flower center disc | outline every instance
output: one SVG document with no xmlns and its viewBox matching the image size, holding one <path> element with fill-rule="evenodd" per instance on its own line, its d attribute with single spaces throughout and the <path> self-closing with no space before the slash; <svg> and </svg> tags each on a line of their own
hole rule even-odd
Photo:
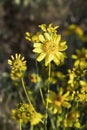
<svg viewBox="0 0 87 130">
<path fill-rule="evenodd" d="M 50 54 L 50 53 L 54 54 L 52 53 L 56 53 L 54 52 L 58 50 L 58 48 L 55 43 L 54 43 L 50 41 L 48 42 L 47 42 L 43 45 L 43 49 L 45 52 Z"/>
</svg>

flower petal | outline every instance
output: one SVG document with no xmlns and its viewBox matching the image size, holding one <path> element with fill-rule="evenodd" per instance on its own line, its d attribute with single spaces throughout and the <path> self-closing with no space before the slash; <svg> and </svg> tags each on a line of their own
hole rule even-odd
<svg viewBox="0 0 87 130">
<path fill-rule="evenodd" d="M 45 66 L 49 66 L 47 65 L 53 60 L 54 56 L 55 55 L 49 54 L 51 55 L 47 55 L 45 59 Z"/>
<path fill-rule="evenodd" d="M 46 54 L 45 53 L 41 53 L 37 58 L 37 62 L 38 60 L 39 62 L 43 60 L 45 58 Z"/>
<path fill-rule="evenodd" d="M 41 47 L 43 45 L 40 43 L 34 43 L 33 47 Z"/>
<path fill-rule="evenodd" d="M 48 40 L 50 40 L 50 38 L 51 38 L 49 33 L 44 33 L 45 38 Z"/>
<path fill-rule="evenodd" d="M 45 40 L 44 36 L 41 34 L 39 36 L 39 40 L 42 42 L 46 41 Z"/>
<path fill-rule="evenodd" d="M 59 51 L 63 51 L 67 49 L 67 45 L 66 44 L 65 46 L 66 42 L 65 40 L 64 42 L 62 42 L 58 45 L 58 49 Z"/>
<path fill-rule="evenodd" d="M 60 60 L 55 56 L 54 56 L 53 60 L 57 66 L 58 65 L 60 64 Z"/>
<path fill-rule="evenodd" d="M 34 49 L 33 48 L 33 52 L 38 53 L 42 53 L 43 51 L 41 48 L 37 47 Z"/>
</svg>

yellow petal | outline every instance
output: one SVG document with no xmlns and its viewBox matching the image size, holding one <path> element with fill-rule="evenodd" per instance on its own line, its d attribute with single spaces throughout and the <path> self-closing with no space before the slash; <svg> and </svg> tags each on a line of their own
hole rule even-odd
<svg viewBox="0 0 87 130">
<path fill-rule="evenodd" d="M 38 53 L 42 53 L 43 50 L 41 48 L 37 47 L 38 48 L 33 49 L 33 52 Z"/>
<path fill-rule="evenodd" d="M 8 60 L 8 64 L 11 65 L 12 65 L 12 61 L 10 60 Z"/>
<path fill-rule="evenodd" d="M 39 36 L 39 40 L 42 42 L 46 41 L 45 40 L 44 36 L 41 34 Z"/>
<path fill-rule="evenodd" d="M 45 59 L 45 66 L 49 66 L 47 65 L 52 61 L 54 56 L 51 54 L 49 55 L 47 55 Z"/>
<path fill-rule="evenodd" d="M 71 104 L 67 102 L 64 102 L 63 105 L 65 108 L 70 108 L 71 106 Z"/>
<path fill-rule="evenodd" d="M 46 54 L 45 53 L 41 53 L 37 58 L 37 62 L 38 60 L 39 62 L 43 60 L 45 58 Z"/>
<path fill-rule="evenodd" d="M 59 51 L 63 51 L 67 49 L 67 45 L 66 44 L 65 46 L 66 42 L 65 40 L 64 42 L 62 42 L 58 45 L 58 49 Z"/>
<path fill-rule="evenodd" d="M 53 60 L 57 66 L 58 65 L 60 64 L 60 61 L 55 55 Z"/>
<path fill-rule="evenodd" d="M 37 47 L 41 47 L 43 45 L 40 43 L 34 43 L 34 45 L 32 46 Z"/>
<path fill-rule="evenodd" d="M 49 33 L 44 33 L 45 38 L 48 40 L 50 40 L 51 37 L 50 37 Z"/>
</svg>

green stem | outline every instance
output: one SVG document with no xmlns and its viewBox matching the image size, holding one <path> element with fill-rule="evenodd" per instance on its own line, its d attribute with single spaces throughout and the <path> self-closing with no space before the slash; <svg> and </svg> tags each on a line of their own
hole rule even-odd
<svg viewBox="0 0 87 130">
<path fill-rule="evenodd" d="M 28 95 L 25 85 L 23 77 L 22 79 L 22 85 L 26 96 L 29 103 L 30 104 L 32 105 L 30 99 L 29 100 L 29 95 Z"/>
<path fill-rule="evenodd" d="M 20 126 L 20 130 L 22 130 L 22 125 L 20 120 L 20 124 L 19 128 Z"/>
<path fill-rule="evenodd" d="M 51 71 L 51 64 L 49 64 L 48 77 L 48 88 L 47 93 L 49 99 L 49 95 L 50 85 Z M 48 113 L 48 100 L 46 103 L 46 125 L 47 127 L 47 123 Z M 47 130 L 47 128 L 45 129 Z"/>
<path fill-rule="evenodd" d="M 28 94 L 25 86 L 24 79 L 22 77 L 22 85 L 26 96 L 28 101 L 31 106 L 33 110 L 34 112 L 35 110 L 31 102 Z"/>
<path fill-rule="evenodd" d="M 45 102 L 44 98 L 41 87 L 39 87 L 39 89 L 42 101 L 45 106 Z M 38 81 L 38 69 L 37 60 L 36 63 L 36 67 L 37 79 L 37 83 Z"/>
<path fill-rule="evenodd" d="M 30 130 L 33 130 L 34 127 L 33 126 L 32 124 Z"/>
<path fill-rule="evenodd" d="M 40 93 L 42 100 L 42 101 L 45 106 L 45 101 L 43 95 L 41 88 L 39 88 Z"/>
</svg>

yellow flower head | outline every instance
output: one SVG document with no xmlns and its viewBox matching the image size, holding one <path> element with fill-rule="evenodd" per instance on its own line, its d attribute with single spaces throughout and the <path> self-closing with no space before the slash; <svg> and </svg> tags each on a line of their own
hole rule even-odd
<svg viewBox="0 0 87 130">
<path fill-rule="evenodd" d="M 49 94 L 47 98 L 47 101 L 49 105 L 49 110 L 51 110 L 54 114 L 58 112 L 59 113 L 63 112 L 62 111 L 62 107 L 64 107 L 68 109 L 72 106 L 71 105 L 68 101 L 72 99 L 71 98 L 69 94 L 69 91 L 67 91 L 67 92 L 63 94 L 63 90 L 64 89 L 60 88 L 58 94 L 54 93 L 56 92 L 50 91 Z"/>
<path fill-rule="evenodd" d="M 29 122 L 32 124 L 30 125 L 36 125 L 41 122 L 42 122 L 43 115 L 35 111 L 35 110 L 30 104 L 22 103 L 24 104 L 21 103 L 17 105 L 17 108 L 12 110 L 11 115 L 12 119 L 13 119 L 20 123 L 21 121 L 21 123 L 25 123 L 25 124 Z"/>
<path fill-rule="evenodd" d="M 15 56 L 13 56 L 12 54 L 11 59 L 8 60 L 8 64 L 10 65 L 11 71 L 11 77 L 13 80 L 17 80 L 21 78 L 22 76 L 23 78 L 24 72 L 25 72 L 27 68 L 26 65 L 26 61 L 25 61 L 23 56 L 22 58 L 20 54 L 15 54 Z"/>
<path fill-rule="evenodd" d="M 63 53 L 64 49 L 65 51 L 67 47 L 66 44 L 66 42 L 60 42 L 61 38 L 61 35 L 58 35 L 53 33 L 49 34 L 50 33 L 45 33 L 42 35 L 43 34 L 39 35 L 39 41 L 38 43 L 34 43 L 34 47 L 33 52 L 37 53 L 38 54 L 37 61 L 39 61 L 39 62 L 43 60 L 44 58 L 45 60 L 45 66 L 48 66 L 51 61 L 54 61 L 56 65 L 58 65 L 62 62 L 64 61 L 65 55 Z"/>
<path fill-rule="evenodd" d="M 80 26 L 74 25 L 76 24 L 72 24 L 68 26 L 66 31 L 65 32 L 66 35 L 76 34 L 80 39 L 83 35 L 83 31 Z"/>
<path fill-rule="evenodd" d="M 44 58 L 45 60 L 45 66 L 47 66 L 51 63 L 50 62 L 54 61 L 56 65 L 58 65 L 62 62 L 64 61 L 65 55 L 63 52 L 64 51 L 67 49 L 66 41 L 61 42 L 61 35 L 59 34 L 57 34 L 57 30 L 58 26 L 52 27 L 52 24 L 48 25 L 48 27 L 44 24 L 38 26 L 41 28 L 42 32 L 36 33 L 36 35 L 29 35 L 31 34 L 27 32 L 26 35 L 26 39 L 30 41 L 34 42 L 34 47 L 33 52 L 37 54 L 37 61 L 41 62 Z"/>
<path fill-rule="evenodd" d="M 29 78 L 32 83 L 36 83 L 41 81 L 41 77 L 37 74 L 34 73 L 30 74 L 29 73 Z"/>
<path fill-rule="evenodd" d="M 81 49 L 83 50 L 76 50 L 76 54 L 74 54 L 73 53 L 72 58 L 75 59 L 74 65 L 75 67 L 79 67 L 83 69 L 87 68 L 87 49 L 83 48 Z"/>
<path fill-rule="evenodd" d="M 63 121 L 63 126 L 66 127 L 71 127 L 80 128 L 80 122 L 79 117 L 80 119 L 80 115 L 79 111 L 70 111 L 72 112 L 68 112 L 66 115 L 65 119 Z"/>
</svg>

